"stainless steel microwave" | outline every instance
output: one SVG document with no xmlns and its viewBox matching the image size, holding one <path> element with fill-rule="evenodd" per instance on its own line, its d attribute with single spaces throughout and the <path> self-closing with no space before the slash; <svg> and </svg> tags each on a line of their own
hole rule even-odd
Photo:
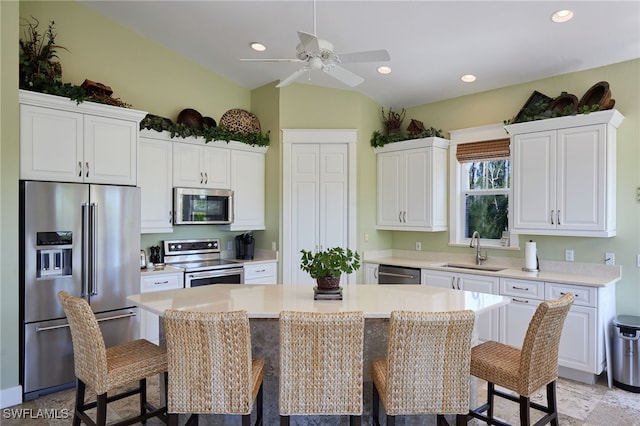
<svg viewBox="0 0 640 426">
<path fill-rule="evenodd" d="M 176 187 L 174 190 L 174 225 L 202 224 L 229 224 L 233 223 L 234 215 L 234 210 L 233 191 L 226 189 L 186 188 L 180 188 Z"/>
</svg>

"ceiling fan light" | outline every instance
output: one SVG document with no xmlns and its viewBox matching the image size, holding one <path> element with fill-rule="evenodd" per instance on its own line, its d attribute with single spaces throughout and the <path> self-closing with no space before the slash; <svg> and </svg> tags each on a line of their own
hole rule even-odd
<svg viewBox="0 0 640 426">
<path fill-rule="evenodd" d="M 464 82 L 469 83 L 473 82 L 476 80 L 476 76 L 472 74 L 464 74 L 466 75 L 462 75 L 460 79 Z"/>
<path fill-rule="evenodd" d="M 383 74 L 383 75 L 390 74 L 392 71 L 390 67 L 386 66 L 381 66 L 377 68 L 378 73 Z"/>
<path fill-rule="evenodd" d="M 251 42 L 250 45 L 251 49 L 256 50 L 254 51 L 262 52 L 266 50 L 266 46 L 258 42 Z"/>
<path fill-rule="evenodd" d="M 570 21 L 574 16 L 574 12 L 570 10 L 566 9 L 562 10 L 559 10 L 554 13 L 551 18 L 553 22 L 560 23 L 562 23 Z"/>
</svg>

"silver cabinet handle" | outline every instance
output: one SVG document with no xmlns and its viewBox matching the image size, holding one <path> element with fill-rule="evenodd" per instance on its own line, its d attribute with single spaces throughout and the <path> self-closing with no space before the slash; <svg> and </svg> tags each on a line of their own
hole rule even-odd
<svg viewBox="0 0 640 426">
<path fill-rule="evenodd" d="M 512 289 L 517 290 L 529 291 L 528 290 L 528 288 L 521 288 L 516 286 L 512 286 Z"/>
<path fill-rule="evenodd" d="M 561 225 L 560 216 L 560 210 L 558 210 L 557 213 L 557 224 L 560 225 Z"/>
<path fill-rule="evenodd" d="M 88 179 L 89 175 L 89 164 L 88 162 L 84 163 L 86 164 L 86 173 L 85 177 L 87 177 Z"/>
<path fill-rule="evenodd" d="M 554 210 L 551 210 L 550 217 L 550 221 L 553 226 L 554 224 Z"/>
<path fill-rule="evenodd" d="M 457 280 L 457 289 L 460 290 L 460 277 L 458 277 Z"/>
<path fill-rule="evenodd" d="M 373 276 L 374 274 L 374 277 L 376 280 L 377 281 L 379 277 L 378 272 L 378 268 L 375 268 L 374 271 Z"/>
<path fill-rule="evenodd" d="M 204 177 L 203 172 L 200 172 L 201 176 L 201 184 L 205 183 L 204 182 Z"/>
<path fill-rule="evenodd" d="M 400 211 L 398 217 L 399 222 L 402 223 L 402 211 Z"/>
<path fill-rule="evenodd" d="M 208 184 L 208 175 L 206 171 L 204 174 L 205 178 L 205 182 L 203 183 Z"/>
<path fill-rule="evenodd" d="M 454 276 L 452 277 L 451 288 L 454 289 L 455 289 L 455 283 L 456 277 Z"/>
<path fill-rule="evenodd" d="M 403 214 L 403 223 L 406 223 L 406 211 L 404 211 Z"/>
<path fill-rule="evenodd" d="M 528 304 L 529 302 L 528 300 L 524 300 L 513 298 L 512 297 L 512 301 L 515 302 L 519 303 Z"/>
<path fill-rule="evenodd" d="M 80 160 L 78 163 L 78 177 L 82 177 L 82 163 Z"/>
</svg>

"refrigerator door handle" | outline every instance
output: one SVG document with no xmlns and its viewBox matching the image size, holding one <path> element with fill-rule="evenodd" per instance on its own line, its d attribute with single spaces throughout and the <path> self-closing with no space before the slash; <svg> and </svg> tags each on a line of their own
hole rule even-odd
<svg viewBox="0 0 640 426">
<path fill-rule="evenodd" d="M 90 276 L 89 247 L 90 240 L 89 215 L 88 211 L 89 207 L 87 203 L 82 203 L 82 252 L 81 257 L 82 261 L 81 268 L 81 297 L 86 297 L 88 293 L 89 289 L 88 290 Z"/>
<path fill-rule="evenodd" d="M 100 322 L 132 317 L 137 316 L 136 312 L 131 312 L 127 314 L 118 315 L 110 317 L 97 319 L 97 322 Z M 36 327 L 36 332 L 41 332 L 69 327 L 68 322 L 67 324 L 45 327 Z"/>
<path fill-rule="evenodd" d="M 97 219 L 97 203 L 91 203 L 89 207 L 89 213 L 90 217 L 89 221 L 90 225 L 90 252 L 89 256 L 90 266 L 90 296 L 95 296 L 98 294 L 97 271 L 97 226 L 98 228 Z"/>
</svg>

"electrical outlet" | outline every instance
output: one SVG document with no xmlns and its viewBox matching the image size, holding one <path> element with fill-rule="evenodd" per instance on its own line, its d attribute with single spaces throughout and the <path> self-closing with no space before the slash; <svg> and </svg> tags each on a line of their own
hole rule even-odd
<svg viewBox="0 0 640 426">
<path fill-rule="evenodd" d="M 364 242 L 368 242 L 369 240 L 369 234 L 365 232 L 364 235 Z"/>
<path fill-rule="evenodd" d="M 416 251 L 420 251 L 422 250 L 421 246 L 421 242 L 416 242 L 415 245 L 415 249 Z"/>
<path fill-rule="evenodd" d="M 227 250 L 232 251 L 233 249 L 233 242 L 231 241 L 227 241 Z"/>
<path fill-rule="evenodd" d="M 615 254 L 612 252 L 606 252 L 605 255 L 605 265 L 615 265 Z"/>
<path fill-rule="evenodd" d="M 271 243 L 271 247 L 272 251 L 276 251 L 276 243 L 275 241 Z"/>
<path fill-rule="evenodd" d="M 565 261 L 569 262 L 573 262 L 574 260 L 574 251 L 570 249 L 566 249 L 568 250 L 565 250 Z"/>
</svg>

